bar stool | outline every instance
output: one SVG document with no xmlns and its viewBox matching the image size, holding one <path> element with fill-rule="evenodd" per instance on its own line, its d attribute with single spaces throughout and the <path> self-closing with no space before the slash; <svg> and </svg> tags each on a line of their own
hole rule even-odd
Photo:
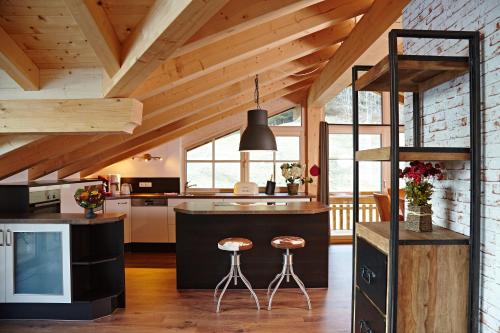
<svg viewBox="0 0 500 333">
<path fill-rule="evenodd" d="M 271 244 L 274 248 L 285 250 L 283 254 L 283 267 L 281 272 L 276 275 L 269 285 L 267 291 L 268 297 L 272 286 L 277 280 L 277 282 L 269 299 L 268 310 L 271 310 L 273 298 L 284 278 L 286 277 L 286 281 L 289 282 L 291 276 L 297 284 L 305 296 L 309 310 L 311 310 L 311 305 L 310 298 L 303 283 L 294 272 L 293 267 L 293 254 L 289 252 L 292 249 L 297 249 L 305 247 L 305 241 L 302 237 L 288 236 L 280 236 L 272 239 Z"/>
<path fill-rule="evenodd" d="M 239 251 L 243 251 L 250 250 L 253 246 L 252 240 L 236 237 L 231 238 L 226 238 L 218 242 L 218 249 L 225 251 L 230 251 L 231 263 L 230 271 L 217 285 L 214 292 L 214 299 L 217 299 L 217 292 L 219 287 L 226 281 L 226 282 L 217 301 L 216 313 L 220 311 L 220 306 L 222 298 L 231 281 L 234 280 L 234 285 L 237 285 L 238 276 L 249 290 L 256 303 L 258 311 L 260 309 L 260 305 L 258 299 L 249 282 L 243 274 L 240 267 L 240 256 Z"/>
</svg>

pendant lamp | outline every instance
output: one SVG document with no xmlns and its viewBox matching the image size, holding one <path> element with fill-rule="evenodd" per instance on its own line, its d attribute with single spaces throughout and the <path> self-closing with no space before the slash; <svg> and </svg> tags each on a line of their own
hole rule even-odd
<svg viewBox="0 0 500 333">
<path fill-rule="evenodd" d="M 241 137 L 239 149 L 241 151 L 276 151 L 277 147 L 275 137 L 268 125 L 268 111 L 261 109 L 259 102 L 259 90 L 258 75 L 255 76 L 255 87 L 254 98 L 257 108 L 247 111 L 247 127 L 244 131 Z"/>
</svg>

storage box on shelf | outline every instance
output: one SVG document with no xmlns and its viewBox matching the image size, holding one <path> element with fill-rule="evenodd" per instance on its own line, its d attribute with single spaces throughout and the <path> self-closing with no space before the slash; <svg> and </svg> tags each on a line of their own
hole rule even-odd
<svg viewBox="0 0 500 333">
<path fill-rule="evenodd" d="M 353 124 L 353 145 L 355 158 L 354 173 L 354 219 L 355 249 L 353 257 L 354 276 L 353 285 L 353 332 L 364 332 L 476 332 L 478 325 L 479 251 L 480 167 L 479 60 L 479 32 L 430 31 L 392 30 L 389 35 L 389 55 L 374 66 L 353 66 Z M 471 193 L 470 238 L 435 225 L 432 232 L 416 233 L 402 229 L 398 220 L 399 209 L 397 200 L 391 201 L 391 222 L 360 223 L 358 218 L 359 196 L 359 161 L 391 161 L 391 197 L 398 197 L 399 179 L 399 161 L 471 161 Z M 422 92 L 467 72 L 470 77 L 470 147 L 421 147 L 422 138 L 420 100 Z M 359 144 L 358 95 L 359 90 L 390 91 L 391 101 L 391 147 L 358 151 Z M 397 41 L 399 37 L 415 38 L 463 39 L 469 42 L 469 57 L 397 55 Z M 413 92 L 413 147 L 399 147 L 398 137 L 399 91 Z M 359 79 L 358 72 L 366 72 Z"/>
</svg>

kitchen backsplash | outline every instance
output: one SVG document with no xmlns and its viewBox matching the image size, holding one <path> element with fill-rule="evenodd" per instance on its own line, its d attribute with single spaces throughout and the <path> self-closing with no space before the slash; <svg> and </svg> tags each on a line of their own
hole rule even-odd
<svg viewBox="0 0 500 333">
<path fill-rule="evenodd" d="M 121 179 L 121 183 L 129 183 L 132 187 L 132 193 L 162 193 L 173 192 L 180 193 L 180 177 L 125 177 Z"/>
</svg>

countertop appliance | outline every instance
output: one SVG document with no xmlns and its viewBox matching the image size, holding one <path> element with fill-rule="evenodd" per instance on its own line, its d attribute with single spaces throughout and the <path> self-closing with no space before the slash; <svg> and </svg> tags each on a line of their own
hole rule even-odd
<svg viewBox="0 0 500 333">
<path fill-rule="evenodd" d="M 61 193 L 60 189 L 50 189 L 52 190 L 47 190 L 33 191 L 29 192 L 29 213 L 60 213 Z"/>
<path fill-rule="evenodd" d="M 119 174 L 109 174 L 108 177 L 109 186 L 109 190 L 113 195 L 117 195 L 120 194 L 120 189 L 121 175 Z"/>
<path fill-rule="evenodd" d="M 132 193 L 132 185 L 127 183 L 122 183 L 120 189 L 120 193 L 123 195 L 127 195 Z"/>
<path fill-rule="evenodd" d="M 252 182 L 237 182 L 234 186 L 234 194 L 241 195 L 255 195 L 259 193 L 258 186 L 256 183 Z"/>
</svg>

